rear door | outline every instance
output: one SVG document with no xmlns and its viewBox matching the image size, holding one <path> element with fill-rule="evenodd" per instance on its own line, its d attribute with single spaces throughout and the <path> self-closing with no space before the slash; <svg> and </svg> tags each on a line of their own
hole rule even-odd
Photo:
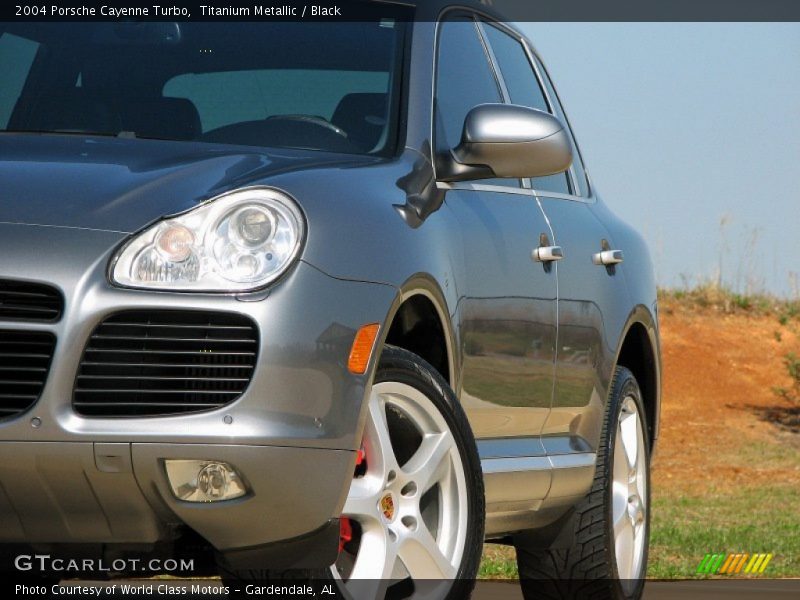
<svg viewBox="0 0 800 600">
<path fill-rule="evenodd" d="M 466 277 L 459 295 L 458 314 L 462 374 L 460 396 L 484 458 L 507 455 L 513 445 L 514 455 L 535 456 L 544 453 L 538 436 L 549 412 L 552 395 L 556 329 L 556 277 L 551 265 L 533 262 L 532 251 L 540 243 L 549 244 L 551 232 L 537 201 L 519 179 L 493 179 L 466 183 L 440 184 L 446 191 L 445 204 L 456 216 L 463 234 L 463 253 Z M 435 104 L 435 145 L 437 152 L 446 152 L 459 143 L 466 114 L 477 104 L 503 102 L 504 94 L 490 61 L 478 23 L 469 17 L 449 18 L 439 25 Z"/>
</svg>

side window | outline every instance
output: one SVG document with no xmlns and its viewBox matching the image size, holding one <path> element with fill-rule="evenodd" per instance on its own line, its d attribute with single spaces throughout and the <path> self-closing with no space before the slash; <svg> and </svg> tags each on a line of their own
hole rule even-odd
<svg viewBox="0 0 800 600">
<path fill-rule="evenodd" d="M 522 44 L 517 40 L 494 26 L 485 24 L 484 29 L 501 72 L 512 103 L 530 107 L 549 112 L 549 107 L 541 87 L 529 62 Z"/>
<path fill-rule="evenodd" d="M 440 25 L 436 88 L 436 127 L 437 149 L 443 150 L 455 147 L 460 141 L 466 116 L 471 109 L 479 104 L 502 102 L 502 96 L 473 21 L 465 19 L 446 21 Z"/>
<path fill-rule="evenodd" d="M 573 155 L 573 167 L 575 172 L 578 188 L 575 195 L 584 196 L 589 196 L 589 187 L 584 165 L 573 134 L 570 129 L 570 139 L 572 143 Z M 568 126 L 568 121 L 560 103 L 558 96 L 546 70 L 539 60 L 535 59 L 537 62 L 537 67 L 542 76 L 546 88 L 549 96 L 554 103 L 557 116 Z"/>
<path fill-rule="evenodd" d="M 499 86 L 473 19 L 464 18 L 445 21 L 440 25 L 435 98 L 435 134 L 437 151 L 442 152 L 454 147 L 460 142 L 465 119 L 469 111 L 477 105 L 487 103 L 499 103 L 503 101 Z M 475 183 L 519 187 L 520 181 L 516 179 L 504 179 L 499 178 L 482 180 Z"/>
<path fill-rule="evenodd" d="M 535 72 L 521 43 L 516 39 L 492 25 L 485 24 L 486 35 L 500 70 L 512 103 L 550 112 L 545 96 Z M 567 173 L 554 175 L 532 179 L 533 189 L 568 194 L 570 193 Z"/>
<path fill-rule="evenodd" d="M 3 75 L 4 82 L 0 89 L 0 129 L 7 129 L 13 112 L 24 86 L 39 47 L 38 43 L 5 32 L 0 37 L 0 71 Z"/>
</svg>

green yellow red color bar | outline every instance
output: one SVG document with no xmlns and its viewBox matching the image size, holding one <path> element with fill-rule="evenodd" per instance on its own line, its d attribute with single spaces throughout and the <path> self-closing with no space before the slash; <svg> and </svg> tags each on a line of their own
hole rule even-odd
<svg viewBox="0 0 800 600">
<path fill-rule="evenodd" d="M 704 556 L 697 568 L 696 574 L 760 574 L 764 572 L 767 566 L 773 557 L 773 553 L 761 553 L 751 554 L 747 553 L 711 554 L 709 553 Z"/>
</svg>

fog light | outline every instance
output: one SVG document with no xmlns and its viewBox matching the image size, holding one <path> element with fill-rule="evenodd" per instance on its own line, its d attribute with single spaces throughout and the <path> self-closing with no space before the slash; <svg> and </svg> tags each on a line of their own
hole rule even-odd
<svg viewBox="0 0 800 600">
<path fill-rule="evenodd" d="M 190 502 L 214 502 L 234 499 L 245 495 L 247 490 L 239 475 L 232 466 L 224 462 L 205 460 L 165 460 L 166 471 L 172 491 L 176 498 Z"/>
</svg>

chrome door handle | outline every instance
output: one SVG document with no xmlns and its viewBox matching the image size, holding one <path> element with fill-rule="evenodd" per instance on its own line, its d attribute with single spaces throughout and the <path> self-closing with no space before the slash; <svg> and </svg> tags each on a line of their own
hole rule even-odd
<svg viewBox="0 0 800 600">
<path fill-rule="evenodd" d="M 533 261 L 546 263 L 560 260 L 564 257 L 562 249 L 560 246 L 542 246 L 533 250 L 532 255 Z"/>
<path fill-rule="evenodd" d="M 595 265 L 615 265 L 623 262 L 624 259 L 622 250 L 605 250 L 593 255 L 592 260 Z"/>
</svg>

